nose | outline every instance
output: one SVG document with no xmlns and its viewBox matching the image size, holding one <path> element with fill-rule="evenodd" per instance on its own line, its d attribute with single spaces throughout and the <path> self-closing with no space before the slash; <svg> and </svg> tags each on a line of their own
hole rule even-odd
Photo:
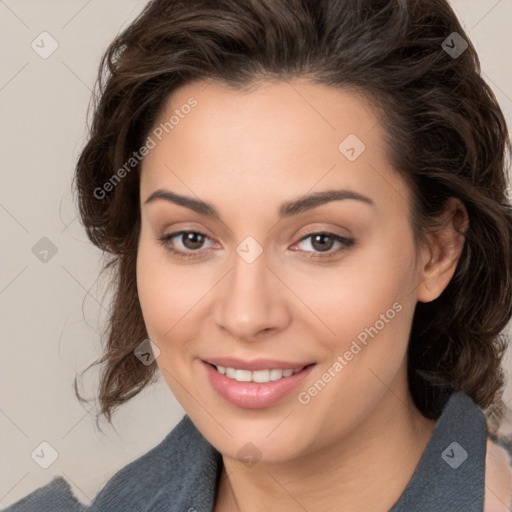
<svg viewBox="0 0 512 512">
<path fill-rule="evenodd" d="M 245 260 L 235 252 L 233 256 L 233 267 L 218 288 L 215 309 L 215 315 L 216 325 L 227 332 L 234 338 L 241 341 L 255 341 L 281 331 L 289 325 L 291 318 L 285 294 L 287 288 L 280 279 L 275 269 L 271 269 L 264 250 L 255 261 L 249 262 Z"/>
</svg>

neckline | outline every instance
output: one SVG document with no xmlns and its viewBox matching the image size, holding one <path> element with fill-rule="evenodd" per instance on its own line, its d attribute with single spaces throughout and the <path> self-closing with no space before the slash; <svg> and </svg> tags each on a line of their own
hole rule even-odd
<svg viewBox="0 0 512 512">
<path fill-rule="evenodd" d="M 470 397 L 461 392 L 455 392 L 449 398 L 433 430 L 429 440 L 412 476 L 404 490 L 389 512 L 432 512 L 481 512 L 484 506 L 485 474 L 485 464 L 487 441 L 487 429 L 483 414 Z M 208 450 L 203 455 L 208 461 L 208 469 L 204 468 L 201 475 L 202 486 L 191 485 L 189 497 L 194 502 L 204 500 L 206 490 L 212 508 L 216 499 L 223 464 L 222 455 L 205 440 L 188 418 L 197 442 L 200 438 L 204 443 L 202 450 L 194 443 L 196 451 Z"/>
<path fill-rule="evenodd" d="M 422 456 L 407 486 L 389 512 L 407 512 L 411 510 L 418 512 L 459 512 L 481 512 L 484 506 L 485 468 L 487 433 L 486 423 L 483 415 L 471 398 L 462 392 L 455 392 L 449 398 L 435 426 Z"/>
</svg>

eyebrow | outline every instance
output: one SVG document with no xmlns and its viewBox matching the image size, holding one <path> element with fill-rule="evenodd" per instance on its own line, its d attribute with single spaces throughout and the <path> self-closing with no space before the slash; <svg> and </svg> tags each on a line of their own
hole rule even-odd
<svg viewBox="0 0 512 512">
<path fill-rule="evenodd" d="M 356 192 L 344 189 L 338 189 L 312 193 L 291 201 L 284 202 L 279 209 L 279 217 L 284 218 L 299 214 L 327 203 L 340 200 L 356 200 L 375 207 L 375 203 L 369 198 Z M 149 204 L 158 200 L 164 200 L 187 208 L 199 214 L 213 218 L 220 219 L 220 215 L 213 205 L 198 199 L 182 195 L 163 189 L 157 189 L 146 200 L 143 204 Z"/>
</svg>

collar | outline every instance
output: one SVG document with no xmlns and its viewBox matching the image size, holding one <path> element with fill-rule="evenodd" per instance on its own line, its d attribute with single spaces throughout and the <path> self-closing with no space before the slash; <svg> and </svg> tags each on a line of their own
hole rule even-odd
<svg viewBox="0 0 512 512">
<path fill-rule="evenodd" d="M 451 395 L 435 427 L 425 450 L 408 485 L 390 512 L 404 512 L 413 510 L 417 512 L 482 512 L 484 508 L 485 468 L 487 437 L 487 429 L 484 416 L 471 398 L 462 393 L 456 393 Z"/>
<path fill-rule="evenodd" d="M 222 467 L 222 456 L 200 433 L 189 418 L 185 416 L 163 441 L 149 452 L 127 466 L 112 478 L 91 504 L 91 511 L 131 510 L 141 512 L 211 512 Z M 483 508 L 487 429 L 483 415 L 473 401 L 466 394 L 454 393 L 450 397 L 435 427 L 425 450 L 408 485 L 390 512 L 481 512 Z"/>
</svg>

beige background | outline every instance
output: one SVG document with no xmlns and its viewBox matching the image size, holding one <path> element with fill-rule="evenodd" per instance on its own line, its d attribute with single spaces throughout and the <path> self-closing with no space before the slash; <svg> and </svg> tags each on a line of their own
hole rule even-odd
<svg viewBox="0 0 512 512">
<path fill-rule="evenodd" d="M 40 0 L 0 0 L 0 56 L 1 161 L 0 216 L 2 239 L 0 279 L 0 316 L 2 328 L 0 419 L 0 505 L 7 506 L 60 473 L 70 482 L 79 499 L 88 503 L 117 470 L 158 443 L 181 418 L 183 411 L 161 380 L 120 409 L 114 418 L 115 429 L 103 423 L 104 433 L 95 431 L 94 417 L 75 400 L 72 385 L 75 372 L 84 368 L 99 355 L 99 329 L 106 316 L 109 296 L 104 297 L 98 278 L 100 254 L 88 241 L 79 223 L 70 185 L 74 164 L 85 139 L 86 111 L 101 55 L 112 38 L 136 16 L 146 2 L 130 0 L 86 1 Z M 512 0 L 453 0 L 453 5 L 480 54 L 483 70 L 512 127 L 512 69 L 510 65 L 512 45 Z M 44 440 L 58 451 L 58 459 L 47 469 L 41 469 L 30 455 Z M 30 45 L 45 30 L 58 44 L 57 50 L 45 60 Z M 43 263 L 31 251 L 43 236 L 51 240 L 57 252 Z M 93 390 L 95 373 L 90 371 L 89 390 Z M 45 50 L 51 49 L 52 40 L 46 39 Z M 510 385 L 506 400 L 512 399 Z"/>
</svg>

